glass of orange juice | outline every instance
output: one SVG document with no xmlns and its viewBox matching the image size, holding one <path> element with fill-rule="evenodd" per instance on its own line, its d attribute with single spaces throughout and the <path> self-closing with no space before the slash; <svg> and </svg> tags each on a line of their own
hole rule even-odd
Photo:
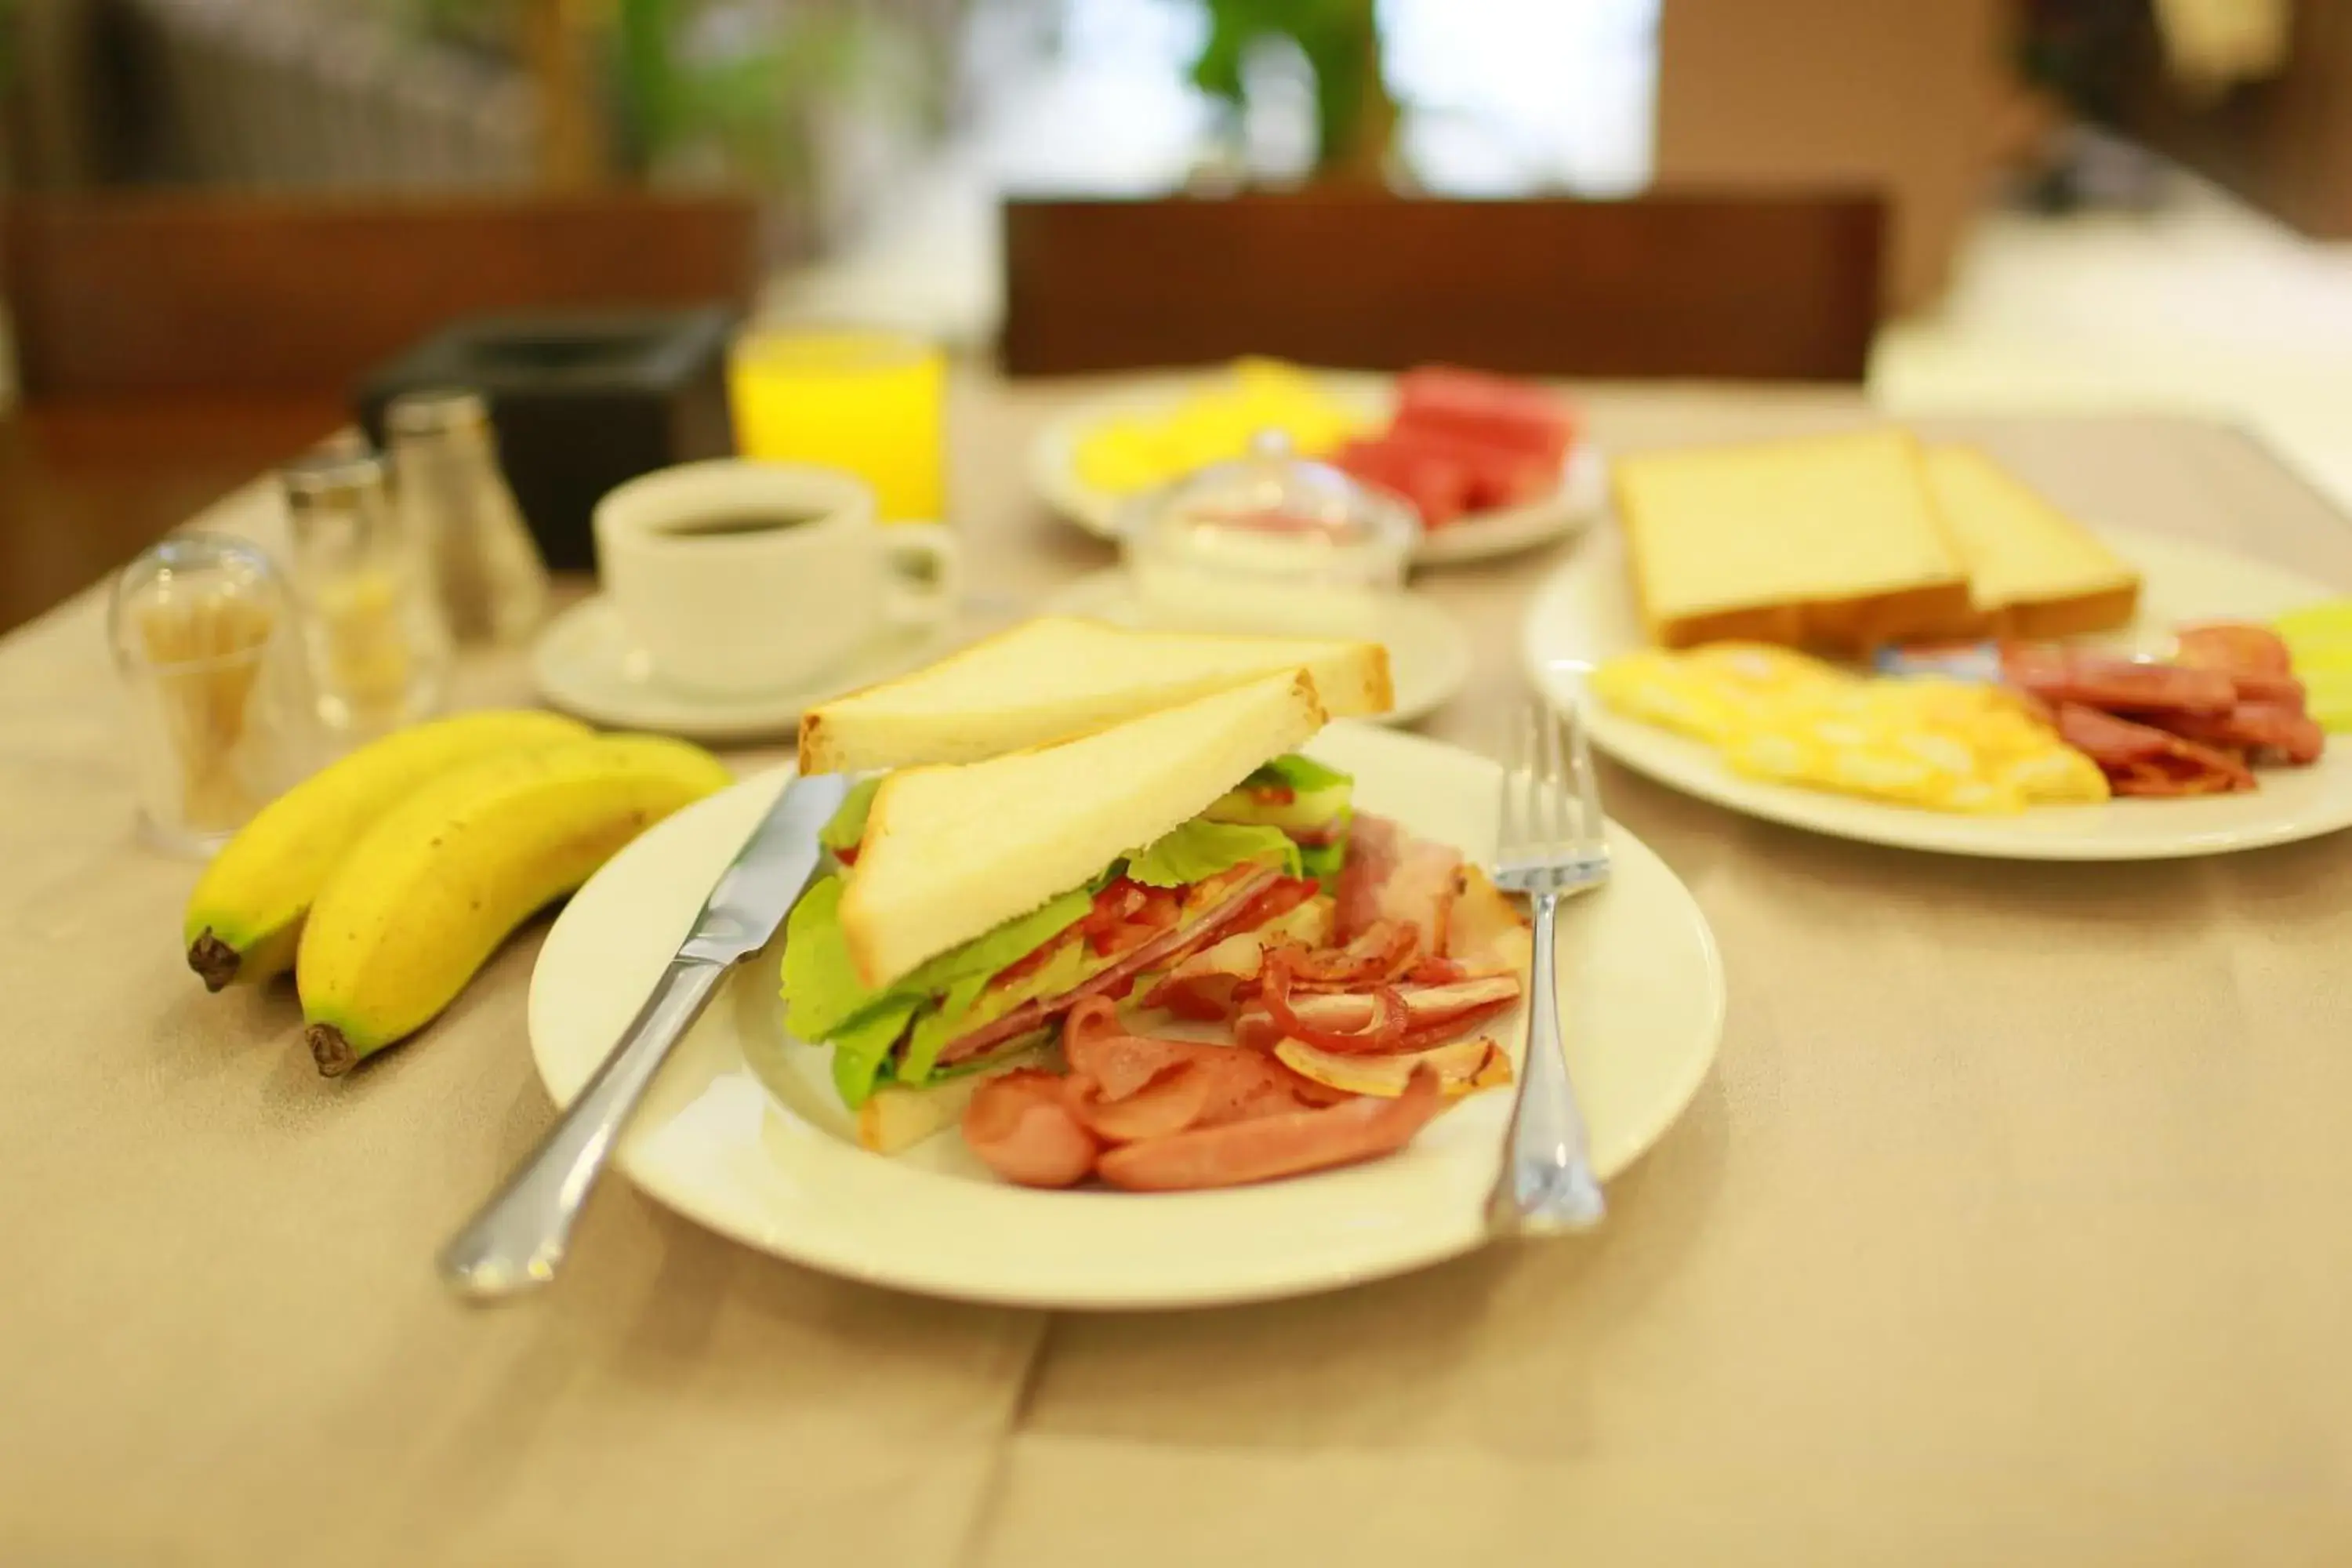
<svg viewBox="0 0 2352 1568">
<path fill-rule="evenodd" d="M 856 473 L 872 486 L 881 522 L 941 521 L 944 513 L 945 355 L 937 345 L 917 335 L 878 328 L 786 323 L 752 325 L 736 338 L 729 360 L 730 399 L 738 450 L 747 458 L 817 465 Z"/>
</svg>

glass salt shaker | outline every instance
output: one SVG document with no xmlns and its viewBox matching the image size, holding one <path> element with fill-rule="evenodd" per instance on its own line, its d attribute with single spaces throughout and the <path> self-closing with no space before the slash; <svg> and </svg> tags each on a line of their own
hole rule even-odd
<svg viewBox="0 0 2352 1568">
<path fill-rule="evenodd" d="M 473 390 L 447 389 L 406 394 L 391 402 L 385 418 L 396 503 L 411 533 L 428 542 L 436 589 L 453 633 L 459 641 L 512 645 L 529 638 L 545 615 L 548 573 L 499 466 L 487 403 Z"/>
<path fill-rule="evenodd" d="M 294 577 L 320 720 L 332 731 L 353 740 L 370 738 L 435 715 L 446 697 L 453 659 L 450 636 L 436 595 L 425 550 L 391 503 L 383 460 L 373 455 L 324 450 L 281 467 L 278 475 L 288 510 Z"/>
<path fill-rule="evenodd" d="M 299 779 L 313 759 L 315 735 L 292 596 L 278 568 L 259 547 L 226 535 L 188 530 L 168 537 L 136 558 L 116 578 L 109 606 L 109 638 L 131 708 L 141 836 L 155 847 L 174 854 L 208 857 L 267 803 Z"/>
</svg>

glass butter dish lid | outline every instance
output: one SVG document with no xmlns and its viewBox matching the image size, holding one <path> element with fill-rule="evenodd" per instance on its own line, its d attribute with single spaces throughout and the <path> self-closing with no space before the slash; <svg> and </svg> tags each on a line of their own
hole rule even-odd
<svg viewBox="0 0 2352 1568">
<path fill-rule="evenodd" d="M 1361 485 L 1333 467 L 1297 458 L 1282 435 L 1259 436 L 1249 457 L 1208 467 L 1132 504 L 1121 528 L 1127 567 L 1141 606 L 1158 623 L 1206 629 L 1362 637 L 1375 635 L 1382 597 L 1400 593 L 1422 529 L 1416 514 L 1402 502 Z"/>
</svg>

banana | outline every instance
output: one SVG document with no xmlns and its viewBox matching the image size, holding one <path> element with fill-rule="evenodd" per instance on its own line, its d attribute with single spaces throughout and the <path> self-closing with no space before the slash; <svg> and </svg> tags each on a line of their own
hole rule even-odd
<svg viewBox="0 0 2352 1568">
<path fill-rule="evenodd" d="M 614 736 L 495 754 L 426 784 L 384 816 L 354 845 L 320 889 L 300 938 L 296 971 L 310 1047 L 322 1074 L 331 1077 L 422 1027 L 451 1002 L 512 931 L 541 908 L 576 889 L 609 858 L 652 823 L 732 783 L 722 763 L 686 742 L 648 736 Z"/>
<path fill-rule="evenodd" d="M 193 893 L 183 923 L 189 966 L 216 993 L 234 981 L 262 983 L 294 967 L 303 918 L 335 864 L 362 832 L 394 804 L 438 774 L 499 751 L 587 739 L 593 731 L 573 720 L 545 712 L 493 710 L 464 714 L 417 726 L 367 744 L 326 767 L 265 806 L 208 865 Z"/>
</svg>

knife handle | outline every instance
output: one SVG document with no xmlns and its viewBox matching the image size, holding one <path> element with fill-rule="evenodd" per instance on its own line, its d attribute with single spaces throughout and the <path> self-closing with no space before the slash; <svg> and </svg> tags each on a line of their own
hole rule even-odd
<svg viewBox="0 0 2352 1568">
<path fill-rule="evenodd" d="M 517 1295 L 551 1282 L 563 1258 L 571 1228 L 622 1130 L 670 1050 L 709 1003 L 730 966 L 705 959 L 674 958 L 631 1025 L 574 1101 L 504 1185 L 447 1244 L 437 1261 L 444 1282 L 464 1296 L 487 1302 Z"/>
</svg>

